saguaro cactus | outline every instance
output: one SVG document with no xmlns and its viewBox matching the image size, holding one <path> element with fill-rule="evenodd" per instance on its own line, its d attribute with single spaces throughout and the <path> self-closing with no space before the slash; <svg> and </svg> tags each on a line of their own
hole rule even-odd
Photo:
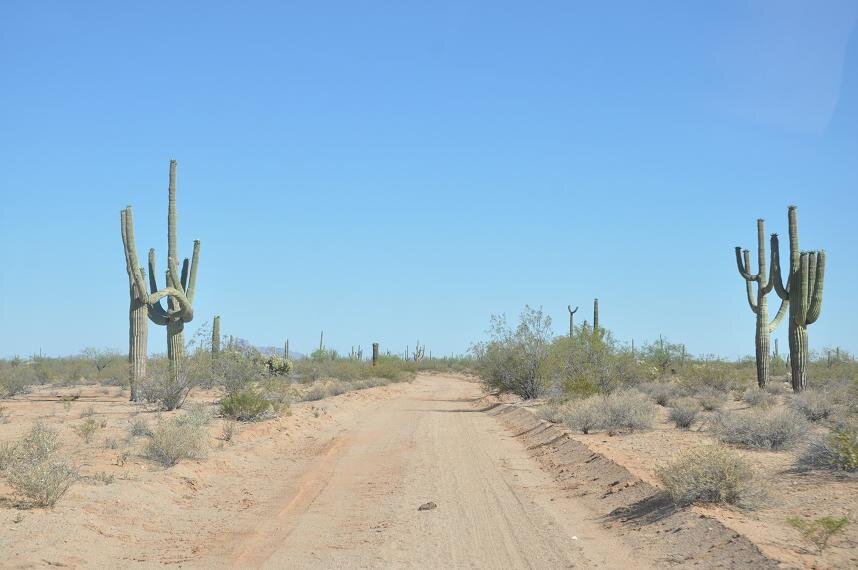
<svg viewBox="0 0 858 570">
<path fill-rule="evenodd" d="M 601 330 L 599 324 L 599 301 L 597 297 L 594 301 L 593 332 L 600 335 Z"/>
<path fill-rule="evenodd" d="M 379 343 L 377 342 L 373 342 L 372 345 L 372 366 L 376 366 L 378 361 L 379 355 Z"/>
<path fill-rule="evenodd" d="M 289 343 L 289 339 L 286 339 L 284 349 L 284 357 L 289 360 L 290 350 Z"/>
<path fill-rule="evenodd" d="M 178 256 L 176 230 L 177 219 L 176 208 L 176 160 L 170 160 L 168 198 L 168 268 L 166 272 L 166 287 L 158 291 L 156 277 L 156 257 L 154 248 L 149 250 L 149 287 L 153 293 L 147 293 L 144 272 L 139 266 L 134 239 L 133 221 L 130 205 L 122 212 L 121 217 L 126 256 L 126 265 L 130 276 L 134 281 L 134 287 L 141 292 L 146 292 L 147 315 L 152 322 L 167 327 L 168 346 L 171 380 L 177 380 L 180 372 L 184 355 L 184 324 L 193 320 L 193 302 L 196 286 L 196 278 L 199 259 L 200 243 L 198 239 L 194 241 L 193 252 L 191 260 L 185 257 L 180 274 L 177 263 Z M 162 307 L 161 300 L 167 296 L 167 308 Z"/>
<path fill-rule="evenodd" d="M 773 280 L 767 278 L 766 272 L 765 223 L 763 219 L 757 219 L 758 257 L 758 273 L 752 274 L 750 268 L 750 251 L 737 246 L 735 250 L 736 261 L 739 273 L 745 279 L 748 302 L 752 311 L 756 316 L 755 350 L 758 387 L 762 388 L 766 386 L 769 376 L 770 360 L 770 335 L 779 325 L 785 314 L 789 301 L 783 300 L 775 317 L 770 322 L 768 316 L 767 296 L 771 291 L 774 285 Z M 757 284 L 756 295 L 753 289 L 753 283 Z"/>
<path fill-rule="evenodd" d="M 801 252 L 799 246 L 796 206 L 790 206 L 788 210 L 788 220 L 790 247 L 790 265 L 786 284 L 783 282 L 780 263 L 778 234 L 772 234 L 771 239 L 772 258 L 771 263 L 771 277 L 775 290 L 781 299 L 789 302 L 789 323 L 788 327 L 790 356 L 791 382 L 794 392 L 800 392 L 807 387 L 806 367 L 808 359 L 808 339 L 807 326 L 816 322 L 821 313 L 826 259 L 825 251 Z"/>
<path fill-rule="evenodd" d="M 574 336 L 574 315 L 578 310 L 578 306 L 573 310 L 569 304 L 567 306 L 569 313 L 569 334 L 570 338 Z"/>
<path fill-rule="evenodd" d="M 219 354 L 220 350 L 221 337 L 220 334 L 220 315 L 214 317 L 213 321 L 211 337 L 211 352 L 213 357 L 215 357 Z"/>
</svg>

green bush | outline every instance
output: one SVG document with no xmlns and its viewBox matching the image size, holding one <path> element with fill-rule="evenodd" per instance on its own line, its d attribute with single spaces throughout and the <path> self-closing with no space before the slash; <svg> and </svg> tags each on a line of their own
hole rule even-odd
<svg viewBox="0 0 858 570">
<path fill-rule="evenodd" d="M 704 410 L 711 411 L 718 410 L 722 408 L 727 399 L 727 393 L 721 389 L 711 386 L 706 386 L 697 391 L 697 399 Z"/>
<path fill-rule="evenodd" d="M 539 309 L 532 309 L 526 306 L 520 317 L 519 323 L 514 329 L 510 327 L 504 316 L 491 316 L 491 341 L 475 344 L 472 349 L 476 357 L 477 372 L 489 390 L 516 394 L 525 399 L 538 398 L 548 387 L 547 363 L 551 344 L 551 319 Z"/>
<path fill-rule="evenodd" d="M 760 492 L 753 485 L 754 474 L 750 467 L 741 457 L 720 445 L 706 445 L 682 451 L 671 463 L 658 468 L 657 474 L 665 488 L 676 503 L 683 505 L 698 503 L 726 503 L 746 508 L 753 507 Z"/>
<path fill-rule="evenodd" d="M 273 406 L 272 402 L 265 398 L 263 394 L 253 389 L 248 388 L 228 395 L 220 401 L 220 411 L 222 416 L 228 418 L 239 421 L 256 421 L 271 415 L 273 411 Z"/>
</svg>

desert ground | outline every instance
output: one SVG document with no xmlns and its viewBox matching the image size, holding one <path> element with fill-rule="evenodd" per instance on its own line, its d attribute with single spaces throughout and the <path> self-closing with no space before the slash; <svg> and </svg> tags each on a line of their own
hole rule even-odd
<svg viewBox="0 0 858 570">
<path fill-rule="evenodd" d="M 801 503 L 818 501 L 820 513 L 856 507 L 853 481 L 792 479 L 779 459 L 755 452 L 781 485 L 770 507 L 750 513 L 717 508 L 672 508 L 662 499 L 651 470 L 665 449 L 693 443 L 703 434 L 658 428 L 649 432 L 614 436 L 574 434 L 535 416 L 521 401 L 487 395 L 481 385 L 464 376 L 422 373 L 416 379 L 293 405 L 291 413 L 272 420 L 243 424 L 229 442 L 219 439 L 223 421 L 214 417 L 208 427 L 212 443 L 206 459 L 184 461 L 168 469 L 144 457 L 128 430 L 132 416 L 154 422 L 158 414 L 127 403 L 127 391 L 97 386 L 40 390 L 5 401 L 12 422 L 0 424 L 0 442 L 18 437 L 38 420 L 58 432 L 83 477 L 53 509 L 17 509 L 7 487 L 0 487 L 2 567 L 14 568 L 57 567 L 308 568 L 700 568 L 855 567 L 854 531 L 838 538 L 821 559 L 814 556 L 781 523 L 785 515 Z M 73 430 L 83 416 L 96 418 L 103 426 L 87 444 Z M 213 395 L 200 390 L 194 400 L 214 406 Z M 80 394 L 71 404 L 62 401 L 66 393 Z"/>
</svg>

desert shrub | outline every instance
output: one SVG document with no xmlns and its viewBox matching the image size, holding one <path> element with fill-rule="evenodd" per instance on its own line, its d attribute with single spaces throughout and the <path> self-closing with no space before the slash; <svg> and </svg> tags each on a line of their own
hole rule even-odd
<svg viewBox="0 0 858 570">
<path fill-rule="evenodd" d="M 748 404 L 753 407 L 761 407 L 765 408 L 773 406 L 776 402 L 777 399 L 775 395 L 768 391 L 755 387 L 750 387 L 742 395 L 742 399 Z"/>
<path fill-rule="evenodd" d="M 830 393 L 814 390 L 806 390 L 795 395 L 790 402 L 791 407 L 803 414 L 809 420 L 813 422 L 828 418 L 835 411 L 835 403 L 832 398 Z"/>
<path fill-rule="evenodd" d="M 631 354 L 618 349 L 610 333 L 602 328 L 597 333 L 582 325 L 573 337 L 566 336 L 557 338 L 552 342 L 547 358 L 541 368 L 549 383 L 550 393 L 575 398 L 587 397 L 599 393 L 605 394 L 639 381 L 642 376 L 647 377 Z"/>
<path fill-rule="evenodd" d="M 352 388 L 351 384 L 344 382 L 331 381 L 326 384 L 325 389 L 328 396 L 334 396 L 342 394 L 348 392 Z"/>
<path fill-rule="evenodd" d="M 169 468 L 184 459 L 196 459 L 204 457 L 207 449 L 206 433 L 203 426 L 190 422 L 181 422 L 176 419 L 170 420 L 162 420 L 158 422 L 152 434 L 146 450 L 147 456 Z"/>
<path fill-rule="evenodd" d="M 535 414 L 540 418 L 553 423 L 558 423 L 562 421 L 565 413 L 565 408 L 561 403 L 553 401 L 549 401 L 535 411 Z"/>
<path fill-rule="evenodd" d="M 325 398 L 327 394 L 323 386 L 315 385 L 305 391 L 301 398 L 302 401 L 316 401 Z"/>
<path fill-rule="evenodd" d="M 747 508 L 752 507 L 758 495 L 757 489 L 752 485 L 754 477 L 752 469 L 740 456 L 720 445 L 707 445 L 689 449 L 682 452 L 670 463 L 658 468 L 657 474 L 665 488 L 675 502 L 681 505 L 696 503 L 725 503 Z"/>
<path fill-rule="evenodd" d="M 109 437 L 105 439 L 104 445 L 106 449 L 117 449 L 119 446 L 119 441 L 115 438 Z"/>
<path fill-rule="evenodd" d="M 237 431 L 237 421 L 233 420 L 224 422 L 221 433 L 219 437 L 222 441 L 228 442 L 232 440 L 235 435 Z"/>
<path fill-rule="evenodd" d="M 0 451 L 0 473 L 12 489 L 34 507 L 49 507 L 54 505 L 78 478 L 77 470 L 66 460 L 55 456 L 61 445 L 57 433 L 46 428 L 41 424 L 36 424 L 29 433 L 19 440 L 5 446 Z"/>
<path fill-rule="evenodd" d="M 828 469 L 852 472 L 858 471 L 858 429 L 854 428 L 843 427 L 834 429 L 828 434 L 818 436 L 812 439 L 798 460 L 798 468 L 803 469 Z"/>
<path fill-rule="evenodd" d="M 711 411 L 718 410 L 722 408 L 727 398 L 727 394 L 724 390 L 711 386 L 705 386 L 697 392 L 697 399 L 704 410 Z"/>
<path fill-rule="evenodd" d="M 91 442 L 93 436 L 99 428 L 99 424 L 93 418 L 89 417 L 85 421 L 78 425 L 71 428 L 87 443 Z"/>
<path fill-rule="evenodd" d="M 624 431 L 633 431 L 651 428 L 654 421 L 656 410 L 655 406 L 651 400 L 642 394 L 630 390 L 615 392 L 601 398 L 602 404 L 601 409 L 604 414 L 602 424 L 604 428 L 611 432 Z"/>
<path fill-rule="evenodd" d="M 94 406 L 90 406 L 86 408 L 81 412 L 80 417 L 83 418 L 91 417 L 95 415 L 95 411 Z"/>
<path fill-rule="evenodd" d="M 548 386 L 547 364 L 552 337 L 550 317 L 544 315 L 541 309 L 532 309 L 526 306 L 520 317 L 519 323 L 514 329 L 509 326 L 504 316 L 492 316 L 490 332 L 492 339 L 487 342 L 475 344 L 472 349 L 476 359 L 476 366 L 478 374 L 489 390 L 516 394 L 525 399 L 538 398 Z"/>
<path fill-rule="evenodd" d="M 587 434 L 601 429 L 603 415 L 598 405 L 598 397 L 594 396 L 585 400 L 579 401 L 568 410 L 563 416 L 563 422 L 574 430 Z"/>
<path fill-rule="evenodd" d="M 146 377 L 138 381 L 136 390 L 138 401 L 155 404 L 161 409 L 169 411 L 182 407 L 193 386 L 193 380 L 188 366 L 182 366 L 176 375 L 170 372 L 168 363 L 164 360 L 158 360 L 152 359 L 149 364 Z"/>
<path fill-rule="evenodd" d="M 764 388 L 765 391 L 773 395 L 783 395 L 791 391 L 791 388 L 788 388 L 786 383 L 780 382 L 768 382 Z"/>
<path fill-rule="evenodd" d="M 658 404 L 662 406 L 667 406 L 670 401 L 679 396 L 681 392 L 678 386 L 664 382 L 646 382 L 636 386 L 637 389 L 650 397 Z"/>
<path fill-rule="evenodd" d="M 265 398 L 263 394 L 254 389 L 246 388 L 246 389 L 230 394 L 220 401 L 220 411 L 222 416 L 228 418 L 239 421 L 254 421 L 262 419 L 272 414 L 272 402 Z"/>
<path fill-rule="evenodd" d="M 652 427 L 656 412 L 655 404 L 644 395 L 634 391 L 628 390 L 605 395 L 594 396 L 580 402 L 569 410 L 564 416 L 564 420 L 571 428 L 587 433 L 599 430 L 606 430 L 613 433 L 623 431 L 633 431 Z"/>
<path fill-rule="evenodd" d="M 825 549 L 831 537 L 840 532 L 848 525 L 849 521 L 847 517 L 838 518 L 832 517 L 822 517 L 812 520 L 808 520 L 798 517 L 792 517 L 787 519 L 787 523 L 800 532 L 805 539 L 813 543 L 819 553 Z"/>
<path fill-rule="evenodd" d="M 684 397 L 671 401 L 669 415 L 669 420 L 673 422 L 677 428 L 681 428 L 686 429 L 690 427 L 695 420 L 700 410 L 700 405 L 696 399 L 688 397 Z"/>
<path fill-rule="evenodd" d="M 7 367 L 0 369 L 0 399 L 5 398 L 9 398 L 20 394 L 27 393 L 32 385 L 39 382 L 32 367 L 25 364 L 17 364 L 19 365 Z"/>
<path fill-rule="evenodd" d="M 199 427 L 206 426 L 211 420 L 213 416 L 212 412 L 209 407 L 204 404 L 199 403 L 195 403 L 188 406 L 185 412 L 175 417 L 176 422 L 183 425 L 191 425 Z"/>
<path fill-rule="evenodd" d="M 134 417 L 131 421 L 129 427 L 129 436 L 133 438 L 134 437 L 151 436 L 152 431 L 147 421 L 141 417 Z"/>
<path fill-rule="evenodd" d="M 791 447 L 801 441 L 809 430 L 809 424 L 803 415 L 791 409 L 754 410 L 726 413 L 721 413 L 716 417 L 714 427 L 715 434 L 723 442 L 741 445 L 746 447 L 777 450 Z"/>
<path fill-rule="evenodd" d="M 291 360 L 277 355 L 272 355 L 266 360 L 266 364 L 269 374 L 280 376 L 289 375 L 293 369 L 293 364 Z"/>
</svg>

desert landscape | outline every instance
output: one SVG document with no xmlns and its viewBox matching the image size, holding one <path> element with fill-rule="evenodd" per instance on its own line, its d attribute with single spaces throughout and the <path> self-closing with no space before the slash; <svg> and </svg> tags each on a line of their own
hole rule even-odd
<svg viewBox="0 0 858 570">
<path fill-rule="evenodd" d="M 858 569 L 858 231 L 858 1 L 585 2 L 407 2 L 70 2 L 0 1 L 0 163 L 0 569 L 617 569 Z"/>
</svg>

